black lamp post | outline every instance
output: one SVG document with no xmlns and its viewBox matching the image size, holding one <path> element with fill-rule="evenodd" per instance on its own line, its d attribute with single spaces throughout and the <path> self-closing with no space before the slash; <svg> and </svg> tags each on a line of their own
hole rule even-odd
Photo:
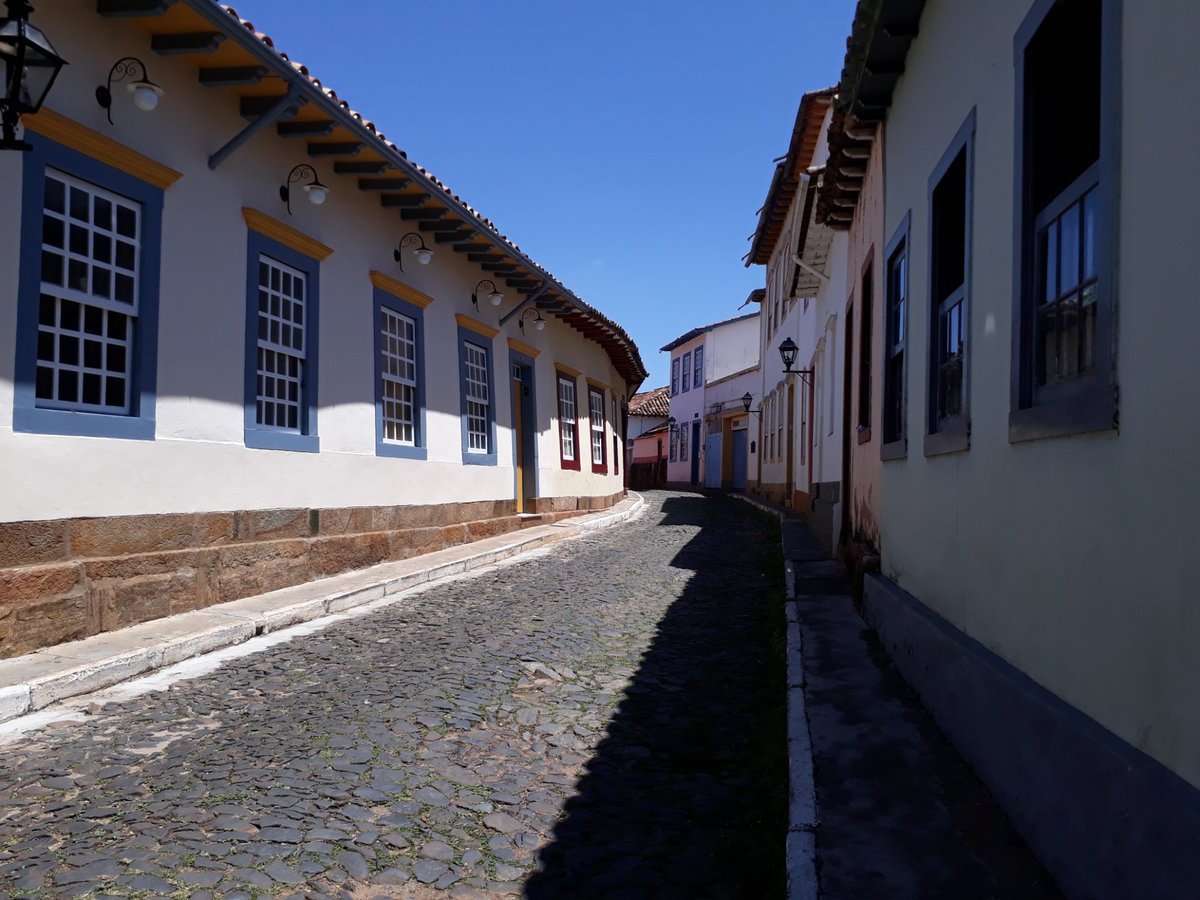
<svg viewBox="0 0 1200 900">
<path fill-rule="evenodd" d="M 3 79 L 3 94 L 0 98 L 0 117 L 2 121 L 1 149 L 31 150 L 31 144 L 16 139 L 16 128 L 21 115 L 37 113 L 65 62 L 56 52 L 42 31 L 26 21 L 33 8 L 26 0 L 7 0 L 8 17 L 0 22 L 0 75 Z"/>
</svg>

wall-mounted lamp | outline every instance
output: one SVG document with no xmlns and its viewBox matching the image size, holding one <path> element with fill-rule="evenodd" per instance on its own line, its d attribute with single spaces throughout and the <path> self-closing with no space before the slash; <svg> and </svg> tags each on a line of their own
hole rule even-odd
<svg viewBox="0 0 1200 900">
<path fill-rule="evenodd" d="M 106 85 L 97 86 L 95 94 L 98 103 L 106 112 L 109 124 L 113 124 L 111 108 L 112 98 L 111 88 L 113 83 L 128 80 L 127 89 L 132 95 L 134 104 L 141 110 L 148 112 L 155 109 L 164 91 L 161 87 L 149 79 L 144 63 L 136 57 L 125 57 L 117 61 L 110 70 Z"/>
<path fill-rule="evenodd" d="M 741 397 L 743 407 L 745 412 L 749 413 L 753 398 L 751 394 L 748 392 Z"/>
<path fill-rule="evenodd" d="M 476 286 L 471 296 L 471 301 L 478 310 L 479 299 L 479 295 L 488 292 L 487 295 L 492 306 L 499 306 L 503 301 L 503 295 L 492 280 L 482 280 Z"/>
<path fill-rule="evenodd" d="M 329 188 L 320 182 L 315 171 L 312 166 L 305 164 L 299 164 L 292 169 L 288 176 L 285 184 L 280 187 L 279 191 L 280 197 L 287 205 L 288 214 L 291 215 L 290 201 L 291 185 L 307 179 L 312 179 L 307 183 L 302 185 L 312 205 L 320 205 L 324 203 L 329 193 Z"/>
<path fill-rule="evenodd" d="M 426 246 L 421 235 L 417 232 L 409 232 L 403 236 L 393 254 L 396 262 L 400 264 L 400 268 L 403 273 L 403 266 L 402 259 L 404 250 L 410 250 L 416 257 L 419 264 L 427 265 L 431 260 L 435 252 Z"/>
<path fill-rule="evenodd" d="M 799 348 L 789 335 L 778 347 L 785 368 L 783 374 L 793 374 L 800 375 L 802 380 L 809 385 L 813 369 L 794 370 L 792 367 L 795 361 Z"/>
<path fill-rule="evenodd" d="M 0 149 L 30 150 L 33 146 L 16 138 L 16 129 L 21 115 L 37 113 L 65 62 L 56 52 L 41 30 L 29 24 L 27 20 L 34 8 L 25 0 L 7 0 L 8 17 L 0 21 L 0 76 L 3 80 L 3 93 L 0 97 L 0 118 L 2 122 L 3 135 L 0 139 Z"/>
<path fill-rule="evenodd" d="M 518 320 L 519 329 L 524 333 L 525 329 L 524 322 L 528 317 L 530 312 L 535 313 L 536 317 L 532 322 L 536 330 L 540 331 L 544 330 L 546 323 L 542 316 L 540 315 L 540 311 L 535 308 L 529 308 L 522 312 Z"/>
</svg>

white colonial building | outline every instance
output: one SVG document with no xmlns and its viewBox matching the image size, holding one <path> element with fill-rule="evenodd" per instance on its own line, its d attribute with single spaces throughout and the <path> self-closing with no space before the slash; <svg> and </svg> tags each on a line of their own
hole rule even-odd
<svg viewBox="0 0 1200 900">
<path fill-rule="evenodd" d="M 229 9 L 208 0 L 151 3 L 60 0 L 39 5 L 34 20 L 68 61 L 41 111 L 22 119 L 29 152 L 0 151 L 0 186 L 13 203 L 0 224 L 0 432 L 0 657 L 434 548 L 613 503 L 622 493 L 623 407 L 647 373 L 627 334 L 558 281 L 330 90 Z M 97 85 L 111 87 L 108 110 L 97 101 Z"/>
</svg>

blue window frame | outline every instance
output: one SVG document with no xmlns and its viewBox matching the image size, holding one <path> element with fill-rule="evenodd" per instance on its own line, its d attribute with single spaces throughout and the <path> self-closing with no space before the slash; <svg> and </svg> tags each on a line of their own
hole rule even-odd
<svg viewBox="0 0 1200 900">
<path fill-rule="evenodd" d="M 689 392 L 691 384 L 690 380 L 691 376 L 691 359 L 692 355 L 689 351 L 682 356 L 682 383 L 681 392 Z"/>
<path fill-rule="evenodd" d="M 458 332 L 460 376 L 462 454 L 463 463 L 470 465 L 497 465 L 495 397 L 491 340 L 459 325 Z"/>
<path fill-rule="evenodd" d="M 679 392 L 680 359 L 677 357 L 672 359 L 671 364 L 671 395 L 675 397 Z"/>
<path fill-rule="evenodd" d="M 319 262 L 256 231 L 248 231 L 245 396 L 244 430 L 246 447 L 307 452 L 318 452 L 317 405 Z"/>
<path fill-rule="evenodd" d="M 374 298 L 375 395 L 376 451 L 379 456 L 415 459 L 427 459 L 426 424 L 426 390 L 423 323 L 423 308 L 376 288 Z"/>
<path fill-rule="evenodd" d="M 26 134 L 33 149 L 24 155 L 13 424 L 14 431 L 151 440 L 155 437 L 158 316 L 163 190 L 34 133 Z"/>
</svg>

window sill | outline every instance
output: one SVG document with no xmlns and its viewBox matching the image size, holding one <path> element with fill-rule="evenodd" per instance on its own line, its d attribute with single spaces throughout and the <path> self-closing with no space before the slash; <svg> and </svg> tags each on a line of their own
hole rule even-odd
<svg viewBox="0 0 1200 900">
<path fill-rule="evenodd" d="M 319 451 L 319 437 L 315 435 L 309 435 L 264 429 L 254 429 L 246 428 L 244 434 L 245 447 L 255 449 L 278 450 L 315 453 Z"/>
<path fill-rule="evenodd" d="M 859 445 L 870 442 L 872 438 L 872 431 L 870 427 L 859 426 L 857 430 L 857 443 Z"/>
<path fill-rule="evenodd" d="M 155 420 L 152 418 L 40 408 L 15 408 L 13 415 L 13 431 L 26 433 L 141 440 L 155 440 Z"/>
<path fill-rule="evenodd" d="M 560 459 L 560 467 L 565 470 L 579 471 L 581 468 L 579 460 L 570 460 Z"/>
<path fill-rule="evenodd" d="M 1109 432 L 1115 434 L 1120 432 L 1116 425 L 1118 409 L 1113 386 L 1100 383 L 1091 385 L 1055 400 L 1024 409 L 1010 411 L 1009 419 L 1009 442 L 1014 443 L 1092 433 Z"/>
<path fill-rule="evenodd" d="M 377 442 L 376 455 L 382 457 L 422 460 L 427 460 L 427 449 L 423 447 L 395 444 L 384 442 Z"/>
<path fill-rule="evenodd" d="M 464 451 L 462 455 L 462 461 L 464 465 L 481 466 L 497 466 L 497 457 L 496 453 L 471 453 Z"/>
<path fill-rule="evenodd" d="M 606 464 L 602 465 L 598 465 L 592 464 L 591 470 L 593 474 L 597 474 L 608 475 L 608 468 Z"/>
<path fill-rule="evenodd" d="M 895 441 L 882 444 L 881 448 L 880 457 L 882 461 L 900 460 L 907 458 L 907 441 L 904 437 Z"/>
<path fill-rule="evenodd" d="M 967 451 L 970 447 L 970 434 L 965 430 L 951 430 L 926 434 L 924 442 L 924 456 L 929 457 Z"/>
</svg>

